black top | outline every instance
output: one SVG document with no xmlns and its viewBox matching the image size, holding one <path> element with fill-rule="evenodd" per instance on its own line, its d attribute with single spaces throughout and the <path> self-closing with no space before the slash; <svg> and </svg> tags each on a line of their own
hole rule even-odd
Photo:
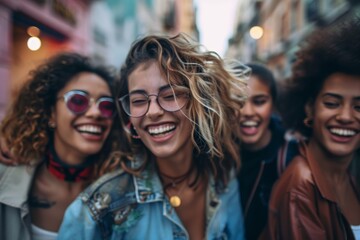
<svg viewBox="0 0 360 240">
<path fill-rule="evenodd" d="M 285 141 L 284 136 L 285 132 L 279 120 L 272 118 L 269 125 L 272 135 L 269 144 L 261 150 L 253 151 L 248 151 L 242 148 L 241 152 L 242 166 L 238 177 L 240 189 L 240 196 L 242 208 L 244 212 L 245 228 L 246 239 L 250 240 L 258 238 L 264 228 L 267 221 L 268 205 L 273 184 L 277 180 L 279 176 L 277 168 L 278 160 L 277 162 L 279 148 L 284 145 Z M 293 156 L 289 156 L 290 160 L 296 153 L 289 153 Z"/>
</svg>

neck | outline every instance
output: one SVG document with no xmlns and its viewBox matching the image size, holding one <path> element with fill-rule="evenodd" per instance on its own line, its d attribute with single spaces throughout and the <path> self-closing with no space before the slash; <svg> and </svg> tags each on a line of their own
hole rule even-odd
<svg viewBox="0 0 360 240">
<path fill-rule="evenodd" d="M 79 164 L 73 165 L 68 164 L 61 159 L 57 154 L 53 146 L 54 145 L 50 145 L 48 152 L 46 155 L 46 165 L 49 172 L 54 176 L 59 179 L 68 182 L 87 181 L 91 179 L 93 171 L 93 163 L 95 159 L 89 159 L 83 163 Z"/>
<path fill-rule="evenodd" d="M 246 150 L 253 152 L 256 151 L 261 150 L 267 146 L 270 142 L 271 141 L 272 133 L 270 129 L 268 128 L 264 134 L 258 142 L 252 144 L 248 144 L 244 143 L 243 146 Z"/>
<path fill-rule="evenodd" d="M 155 161 L 157 165 L 159 172 L 160 172 L 168 176 L 175 177 L 177 177 L 187 173 L 192 166 L 193 165 L 193 161 L 192 150 L 190 151 L 184 151 L 180 153 L 175 156 L 167 157 L 168 158 L 156 157 L 155 155 Z"/>
<path fill-rule="evenodd" d="M 313 155 L 315 160 L 316 160 L 323 171 L 324 175 L 325 175 L 330 179 L 337 181 L 347 179 L 347 171 L 351 162 L 352 158 L 352 154 L 351 156 L 345 156 L 343 157 L 339 156 L 335 156 L 330 153 L 322 146 L 315 140 L 311 138 L 308 145 L 309 149 L 312 153 Z"/>
</svg>

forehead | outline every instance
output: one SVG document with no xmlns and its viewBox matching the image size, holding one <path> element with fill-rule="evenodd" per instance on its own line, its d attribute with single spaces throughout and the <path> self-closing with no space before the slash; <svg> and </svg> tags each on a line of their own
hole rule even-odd
<svg viewBox="0 0 360 240">
<path fill-rule="evenodd" d="M 258 94 L 265 94 L 270 95 L 270 90 L 269 86 L 256 75 L 252 75 L 248 81 L 249 94 L 251 95 Z"/>
<path fill-rule="evenodd" d="M 102 78 L 96 74 L 87 72 L 83 72 L 74 76 L 65 86 L 58 94 L 62 94 L 71 90 L 77 89 L 78 90 L 83 90 L 87 92 L 91 95 L 97 96 L 98 95 L 111 95 L 111 92 L 107 82 Z"/>
<path fill-rule="evenodd" d="M 349 75 L 340 73 L 336 73 L 331 75 L 325 80 L 321 90 L 320 94 L 330 93 L 329 92 L 340 95 L 346 97 L 352 97 L 350 98 L 359 97 L 360 95 L 360 76 Z"/>
<path fill-rule="evenodd" d="M 128 85 L 129 91 L 138 90 L 144 90 L 148 92 L 154 92 L 158 91 L 160 87 L 169 84 L 164 75 L 160 70 L 160 69 L 157 63 L 153 61 L 150 62 L 142 63 L 129 75 L 128 80 Z"/>
</svg>

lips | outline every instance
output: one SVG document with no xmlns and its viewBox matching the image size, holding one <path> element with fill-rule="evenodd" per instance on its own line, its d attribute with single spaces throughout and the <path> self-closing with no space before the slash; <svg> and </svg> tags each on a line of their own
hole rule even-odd
<svg viewBox="0 0 360 240">
<path fill-rule="evenodd" d="M 155 136 L 163 135 L 168 133 L 172 131 L 176 128 L 175 124 L 162 124 L 164 125 L 151 126 L 147 127 L 147 130 L 150 135 Z"/>
<path fill-rule="evenodd" d="M 255 135 L 258 131 L 259 122 L 251 120 L 247 120 L 249 121 L 244 121 L 240 123 L 242 133 L 246 135 Z"/>
<path fill-rule="evenodd" d="M 245 121 L 241 123 L 241 126 L 246 127 L 256 127 L 260 124 L 258 122 L 251 120 L 247 120 L 249 121 Z"/>
<path fill-rule="evenodd" d="M 91 124 L 87 124 L 85 125 L 81 125 L 76 127 L 77 131 L 79 131 L 81 133 L 85 133 L 95 135 L 99 135 L 103 134 L 103 133 L 105 129 L 102 127 L 98 125 Z"/>
<path fill-rule="evenodd" d="M 358 131 L 356 131 L 352 129 L 340 128 L 330 128 L 329 130 L 332 134 L 343 137 L 351 137 L 357 134 Z"/>
</svg>

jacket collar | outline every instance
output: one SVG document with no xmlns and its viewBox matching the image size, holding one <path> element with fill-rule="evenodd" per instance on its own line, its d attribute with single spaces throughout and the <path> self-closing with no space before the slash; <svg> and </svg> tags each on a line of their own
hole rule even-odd
<svg viewBox="0 0 360 240">
<path fill-rule="evenodd" d="M 333 202 L 337 202 L 337 197 L 334 191 L 332 191 L 333 187 L 326 179 L 326 178 L 323 171 L 314 157 L 309 151 L 307 144 L 305 142 L 301 142 L 300 145 L 299 149 L 300 153 L 305 159 L 308 163 L 314 179 L 314 181 L 319 190 L 322 197 L 327 199 Z M 348 173 L 352 185 L 359 200 L 360 196 L 359 189 L 357 189 L 352 177 L 351 177 L 349 173 Z"/>
<path fill-rule="evenodd" d="M 0 203 L 1 203 L 17 208 L 21 208 L 23 204 L 27 202 L 28 196 L 28 192 L 30 188 L 35 171 L 36 167 L 25 165 L 21 165 L 19 166 L 11 166 L 7 167 L 6 166 L 2 174 L 0 170 L 0 176 L 2 175 L 0 183 Z M 0 166 L 0 169 L 4 166 Z"/>
<path fill-rule="evenodd" d="M 164 201 L 165 196 L 162 185 L 161 181 L 153 164 L 148 164 L 138 177 L 134 175 L 134 181 L 137 203 L 147 203 L 159 201 Z M 209 217 L 211 217 L 217 208 L 220 202 L 220 199 L 217 191 L 216 190 L 216 185 L 213 176 L 209 176 L 209 181 L 207 191 L 207 204 L 209 207 L 207 215 Z M 132 167 L 137 168 L 141 166 L 143 157 L 136 157 L 132 163 Z M 233 179 L 235 175 L 233 171 L 231 176 Z M 222 190 L 227 192 L 227 189 Z"/>
<path fill-rule="evenodd" d="M 138 203 L 147 203 L 151 202 L 160 201 L 164 199 L 164 194 L 161 181 L 160 180 L 153 165 L 148 163 L 145 169 L 140 173 L 139 177 L 134 175 L 134 182 L 136 197 Z M 132 167 L 137 168 L 143 163 L 139 159 L 135 158 L 136 160 L 132 163 Z"/>
</svg>

